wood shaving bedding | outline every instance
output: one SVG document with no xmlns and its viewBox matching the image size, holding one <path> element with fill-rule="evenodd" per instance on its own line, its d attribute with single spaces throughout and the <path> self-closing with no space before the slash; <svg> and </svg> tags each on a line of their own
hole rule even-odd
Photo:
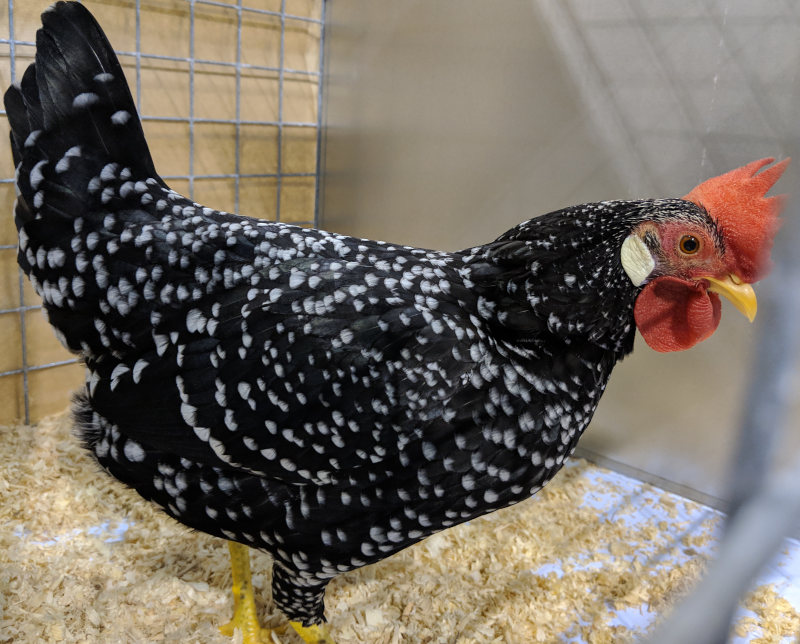
<svg viewBox="0 0 800 644">
<path fill-rule="evenodd" d="M 326 606 L 338 643 L 498 643 L 575 641 L 596 643 L 621 642 L 643 634 L 619 615 L 653 613 L 647 624 L 689 590 L 702 571 L 717 518 L 711 515 L 681 539 L 681 531 L 691 527 L 676 504 L 701 507 L 643 484 L 633 497 L 605 478 L 601 469 L 580 460 L 567 467 L 534 499 L 436 535 L 380 563 L 337 577 L 328 587 Z M 36 425 L 2 428 L 0 488 L 2 529 L 0 533 L 0 642 L 231 642 L 216 630 L 231 614 L 229 565 L 225 542 L 179 525 L 100 470 L 70 434 L 71 420 L 64 414 Z M 285 644 L 298 641 L 269 600 L 269 555 L 253 551 L 253 576 L 263 625 L 279 628 L 279 639 Z M 750 625 L 767 633 L 785 629 L 781 603 L 764 592 L 752 600 L 762 607 Z M 654 512 L 652 521 L 633 520 L 631 505 L 656 508 L 667 505 L 671 514 Z"/>
<path fill-rule="evenodd" d="M 786 599 L 778 595 L 773 585 L 764 585 L 757 588 L 744 599 L 743 606 L 754 613 L 756 617 L 746 616 L 741 618 L 736 622 L 735 633 L 740 636 L 756 634 L 755 638 L 750 639 L 751 644 L 771 644 L 775 642 L 781 642 L 785 637 L 796 636 L 795 642 L 800 641 L 800 615 Z"/>
</svg>

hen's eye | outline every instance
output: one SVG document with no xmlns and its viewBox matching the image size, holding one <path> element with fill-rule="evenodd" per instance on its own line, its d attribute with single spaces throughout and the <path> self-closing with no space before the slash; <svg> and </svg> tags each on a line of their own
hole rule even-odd
<svg viewBox="0 0 800 644">
<path fill-rule="evenodd" d="M 698 239 L 691 235 L 685 235 L 680 239 L 679 246 L 682 253 L 689 255 L 695 254 L 700 248 L 700 243 Z"/>
</svg>

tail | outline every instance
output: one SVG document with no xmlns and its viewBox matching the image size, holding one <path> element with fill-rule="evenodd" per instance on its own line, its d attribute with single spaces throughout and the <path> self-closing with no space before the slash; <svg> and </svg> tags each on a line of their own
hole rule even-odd
<svg viewBox="0 0 800 644">
<path fill-rule="evenodd" d="M 17 197 L 14 216 L 19 235 L 18 263 L 40 297 L 58 337 L 70 350 L 85 354 L 123 345 L 138 333 L 145 333 L 148 309 L 134 306 L 138 294 L 130 292 L 137 266 L 145 264 L 144 249 L 136 256 L 119 252 L 120 234 L 131 221 L 146 222 L 156 217 L 154 199 L 169 191 L 155 171 L 140 122 L 121 67 L 105 35 L 89 11 L 76 2 L 58 2 L 42 15 L 42 27 L 37 33 L 35 62 L 26 69 L 19 86 L 13 86 L 4 94 L 16 173 Z"/>
<path fill-rule="evenodd" d="M 100 199 L 97 189 L 104 167 L 115 163 L 128 168 L 138 176 L 158 179 L 132 98 L 119 62 L 102 30 L 87 9 L 78 3 L 61 1 L 42 13 L 42 27 L 37 33 L 35 63 L 28 67 L 19 86 L 11 86 L 5 94 L 5 104 L 10 125 L 12 151 L 17 171 L 18 200 L 15 213 L 18 229 L 34 219 L 71 219 L 85 212 L 94 198 Z"/>
</svg>

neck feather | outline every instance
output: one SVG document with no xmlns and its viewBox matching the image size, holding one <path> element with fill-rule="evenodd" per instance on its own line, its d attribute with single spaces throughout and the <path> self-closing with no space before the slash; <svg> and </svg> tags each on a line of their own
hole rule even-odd
<svg viewBox="0 0 800 644">
<path fill-rule="evenodd" d="M 557 344 L 585 344 L 614 353 L 617 360 L 632 351 L 635 332 L 633 306 L 640 289 L 634 286 L 622 267 L 620 253 L 623 241 L 636 225 L 657 212 L 681 206 L 681 200 L 603 202 L 572 207 L 530 220 L 510 230 L 492 243 L 466 250 L 462 276 L 474 284 L 480 295 L 477 314 L 492 326 L 497 336 L 509 344 L 534 350 Z"/>
</svg>

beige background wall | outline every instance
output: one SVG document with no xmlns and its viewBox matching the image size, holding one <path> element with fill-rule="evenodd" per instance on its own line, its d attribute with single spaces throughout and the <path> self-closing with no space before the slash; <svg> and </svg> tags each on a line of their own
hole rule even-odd
<svg viewBox="0 0 800 644">
<path fill-rule="evenodd" d="M 281 68 L 281 17 L 251 10 L 281 12 L 281 0 L 244 0 L 240 18 L 234 1 L 223 7 L 196 2 L 194 14 L 194 47 L 192 51 L 190 3 L 184 0 L 140 0 L 140 51 L 144 54 L 173 57 L 177 60 L 141 57 L 139 71 L 141 113 L 149 118 L 143 125 L 158 170 L 174 189 L 216 209 L 237 210 L 245 214 L 272 219 L 279 213 L 282 221 L 310 224 L 314 219 L 317 136 L 317 116 L 322 0 L 285 0 L 283 74 Z M 21 303 L 15 249 L 0 249 L 0 311 L 13 310 L 0 315 L 0 373 L 23 369 L 22 328 L 24 324 L 31 420 L 66 409 L 72 389 L 82 385 L 82 368 L 76 364 L 37 369 L 41 365 L 73 359 L 55 339 L 38 309 L 18 312 Z M 136 3 L 131 0 L 88 0 L 84 4 L 94 13 L 116 50 L 133 54 L 136 50 Z M 0 37 L 33 43 L 40 16 L 51 0 L 14 2 L 12 33 L 6 2 L 0 3 Z M 0 425 L 24 418 L 23 372 L 0 377 Z M 14 191 L 12 183 L 0 183 L 0 246 L 14 246 L 17 237 L 12 218 Z M 8 141 L 8 125 L 5 116 L 0 116 L 0 179 L 11 179 L 14 173 Z M 11 45 L 0 43 L 0 84 L 4 89 L 11 81 Z M 15 71 L 18 78 L 33 59 L 34 46 L 17 42 Z M 122 55 L 121 61 L 136 98 L 137 67 L 135 55 Z M 37 306 L 40 301 L 25 282 L 22 304 Z M 193 74 L 194 103 L 191 111 L 191 78 Z M 237 164 L 237 120 L 239 124 L 239 151 Z M 240 83 L 237 103 L 237 59 Z M 195 134 L 191 155 L 190 128 Z M 244 175 L 237 181 L 231 175 Z"/>
</svg>

